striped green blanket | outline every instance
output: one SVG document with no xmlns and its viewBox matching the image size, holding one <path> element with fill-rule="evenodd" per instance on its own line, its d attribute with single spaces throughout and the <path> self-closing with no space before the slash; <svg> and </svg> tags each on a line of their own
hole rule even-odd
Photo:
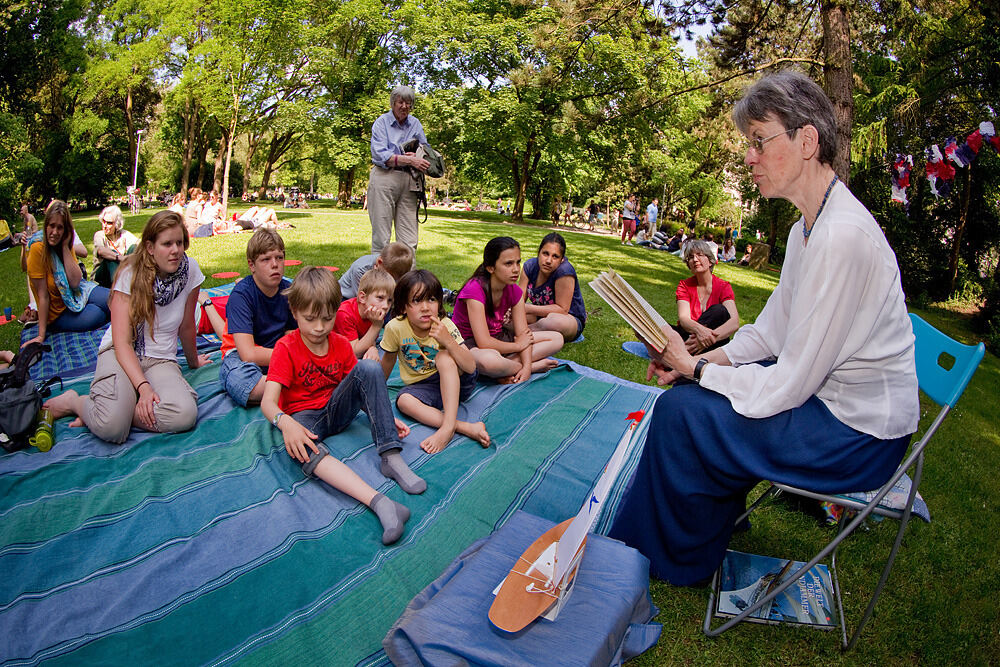
<svg viewBox="0 0 1000 667">
<path fill-rule="evenodd" d="M 169 435 L 134 433 L 122 448 L 102 444 L 85 430 L 57 424 L 57 445 L 47 454 L 31 449 L 0 459 L 0 664 L 25 665 L 46 661 L 65 664 L 226 664 L 238 661 L 261 664 L 384 664 L 380 641 L 410 599 L 432 580 L 469 544 L 499 528 L 518 508 L 557 521 L 576 513 L 624 431 L 628 412 L 650 408 L 656 396 L 650 389 L 606 382 L 560 367 L 521 386 L 481 385 L 464 409 L 464 418 L 481 416 L 496 443 L 486 451 L 461 436 L 439 455 L 425 455 L 417 445 L 429 430 L 416 424 L 403 455 L 429 484 L 423 496 L 409 496 L 379 474 L 366 418 L 361 414 L 347 431 L 327 439 L 330 449 L 376 488 L 413 510 L 403 538 L 392 547 L 382 547 L 377 519 L 361 505 L 318 481 L 306 479 L 284 450 L 279 433 L 255 410 L 237 408 L 220 389 L 214 364 L 186 374 L 199 395 L 199 422 L 192 432 Z M 627 479 L 639 456 L 637 445 L 619 479 Z M 84 380 L 73 386 L 86 392 Z"/>
</svg>

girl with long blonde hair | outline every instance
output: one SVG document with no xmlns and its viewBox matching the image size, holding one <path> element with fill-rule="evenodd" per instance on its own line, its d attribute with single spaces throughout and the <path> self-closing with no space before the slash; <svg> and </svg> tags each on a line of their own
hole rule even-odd
<svg viewBox="0 0 1000 667">
<path fill-rule="evenodd" d="M 81 396 L 71 390 L 45 403 L 56 418 L 72 414 L 77 416 L 70 426 L 86 426 L 101 439 L 114 443 L 124 443 L 132 426 L 159 432 L 177 432 L 192 429 L 197 417 L 197 395 L 183 377 L 176 361 L 176 341 L 180 340 L 189 368 L 197 368 L 210 362 L 206 355 L 199 355 L 196 348 L 194 315 L 199 287 L 204 277 L 196 261 L 186 255 L 189 239 L 183 217 L 175 212 L 167 210 L 153 215 L 144 227 L 138 250 L 126 259 L 116 274 L 111 298 L 111 326 L 101 343 L 93 381 L 88 396 Z"/>
</svg>

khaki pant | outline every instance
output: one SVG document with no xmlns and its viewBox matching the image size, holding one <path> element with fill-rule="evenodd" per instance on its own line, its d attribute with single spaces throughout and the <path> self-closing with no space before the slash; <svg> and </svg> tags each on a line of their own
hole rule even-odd
<svg viewBox="0 0 1000 667">
<path fill-rule="evenodd" d="M 416 251 L 418 241 L 417 204 L 416 192 L 412 190 L 414 182 L 408 170 L 387 170 L 374 165 L 371 169 L 368 190 L 368 211 L 372 229 L 372 238 L 371 253 L 378 253 L 390 242 L 393 225 L 395 222 L 396 241 L 404 243 Z"/>
<path fill-rule="evenodd" d="M 138 395 L 116 357 L 112 347 L 99 354 L 89 396 L 84 399 L 81 416 L 90 431 L 103 440 L 112 443 L 123 443 L 128 437 L 138 400 Z M 181 432 L 192 429 L 197 419 L 197 394 L 183 377 L 177 361 L 139 356 L 140 365 L 147 379 L 161 401 L 155 405 L 156 431 L 161 432 Z"/>
</svg>

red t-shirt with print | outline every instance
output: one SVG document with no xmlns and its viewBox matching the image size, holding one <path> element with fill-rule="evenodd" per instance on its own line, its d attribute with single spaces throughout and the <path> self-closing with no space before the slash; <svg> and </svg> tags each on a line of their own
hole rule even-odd
<svg viewBox="0 0 1000 667">
<path fill-rule="evenodd" d="M 326 406 L 335 388 L 348 374 L 356 364 L 357 360 L 347 339 L 331 330 L 327 354 L 321 357 L 314 354 L 308 349 L 302 340 L 300 331 L 296 330 L 285 335 L 274 346 L 266 380 L 278 382 L 283 388 L 279 398 L 279 408 L 284 412 L 290 414 L 309 409 L 321 409 Z"/>
</svg>

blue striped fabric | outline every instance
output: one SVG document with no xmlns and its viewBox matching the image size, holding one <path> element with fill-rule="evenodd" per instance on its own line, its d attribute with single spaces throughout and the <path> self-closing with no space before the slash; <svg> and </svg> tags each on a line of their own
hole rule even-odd
<svg viewBox="0 0 1000 667">
<path fill-rule="evenodd" d="M 52 347 L 52 351 L 43 355 L 31 369 L 30 374 L 33 380 L 39 382 L 57 375 L 66 380 L 76 378 L 92 372 L 95 366 L 100 343 L 110 324 L 92 331 L 78 332 L 63 332 L 47 334 L 45 343 Z M 197 337 L 198 350 L 204 353 L 219 349 L 222 342 L 214 335 Z M 202 290 L 210 296 L 223 296 L 230 293 L 235 283 L 228 284 Z M 21 333 L 21 345 L 37 335 L 37 325 L 33 324 L 25 327 Z M 182 354 L 180 346 L 178 346 L 178 355 Z"/>
<path fill-rule="evenodd" d="M 524 385 L 480 385 L 459 418 L 483 418 L 496 445 L 486 450 L 460 436 L 442 453 L 428 456 L 417 445 L 431 430 L 418 424 L 405 442 L 404 457 L 428 482 L 427 493 L 410 497 L 380 474 L 366 418 L 361 414 L 348 430 L 325 440 L 332 451 L 374 487 L 410 508 L 413 514 L 402 540 L 388 548 L 381 545 L 377 519 L 363 506 L 318 481 L 306 479 L 285 452 L 279 435 L 256 409 L 237 408 L 219 387 L 216 364 L 185 373 L 199 394 L 199 422 L 191 432 L 179 434 L 133 433 L 121 448 L 98 442 L 88 431 L 57 424 L 57 445 L 47 454 L 32 449 L 0 458 L 0 527 L 0 664 L 31 665 L 45 660 L 70 664 L 198 664 L 314 662 L 318 656 L 333 664 L 385 664 L 380 641 L 410 599 L 440 573 L 468 545 L 504 524 L 518 508 L 557 521 L 575 514 L 624 431 L 626 413 L 651 407 L 656 395 L 651 389 L 599 381 L 561 367 Z M 83 377 L 72 387 L 86 392 L 90 378 Z M 393 394 L 400 384 L 395 377 L 389 382 Z M 639 456 L 638 445 L 628 458 L 633 463 Z"/>
</svg>

